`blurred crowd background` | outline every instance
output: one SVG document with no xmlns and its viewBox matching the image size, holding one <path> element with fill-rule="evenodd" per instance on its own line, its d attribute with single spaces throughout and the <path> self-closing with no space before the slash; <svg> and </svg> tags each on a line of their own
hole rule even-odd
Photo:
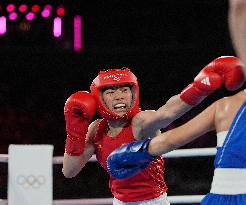
<svg viewBox="0 0 246 205">
<path fill-rule="evenodd" d="M 227 18 L 228 4 L 227 0 L 186 0 L 182 1 L 164 0 L 141 1 L 137 0 L 109 0 L 105 1 L 93 0 L 34 0 L 9 1 L 3 0 L 0 4 L 0 16 L 7 15 L 5 9 L 7 4 L 12 3 L 17 6 L 25 2 L 29 7 L 35 3 L 41 5 L 50 4 L 55 8 L 62 5 L 66 11 L 62 18 L 62 34 L 59 38 L 52 36 L 52 20 L 55 15 L 55 10 L 48 18 L 42 18 L 38 13 L 34 20 L 28 22 L 21 13 L 15 21 L 7 20 L 7 32 L 0 37 L 0 154 L 7 154 L 9 144 L 54 144 L 54 156 L 62 156 L 64 152 L 64 144 L 66 135 L 63 108 L 66 99 L 74 92 L 81 90 L 89 90 L 90 83 L 96 76 L 100 69 L 119 67 L 129 67 L 138 77 L 140 88 L 140 106 L 144 109 L 156 109 L 162 105 L 172 96 L 179 93 L 195 76 L 205 65 L 215 58 L 222 55 L 235 55 L 231 42 L 228 30 Z M 166 159 L 166 181 L 169 187 L 168 195 L 204 194 L 209 191 L 213 170 L 213 157 L 184 158 Z M 75 179 L 65 179 L 61 172 L 62 165 L 54 165 L 54 199 L 112 197 L 108 187 L 108 176 L 97 163 L 88 163 L 85 169 Z M 194 116 L 215 100 L 226 95 L 233 95 L 222 88 L 211 95 L 197 107 L 162 131 L 178 126 Z M 76 53 L 73 48 L 73 19 L 75 15 L 80 15 L 82 20 L 82 50 Z M 215 133 L 210 133 L 183 147 L 183 148 L 212 147 L 216 145 Z M 0 163 L 0 198 L 7 198 L 7 164 Z"/>
</svg>

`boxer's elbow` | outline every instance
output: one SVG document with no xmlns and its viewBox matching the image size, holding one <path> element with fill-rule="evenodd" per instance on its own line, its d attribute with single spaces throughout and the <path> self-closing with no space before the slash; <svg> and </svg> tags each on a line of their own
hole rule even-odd
<svg viewBox="0 0 246 205">
<path fill-rule="evenodd" d="M 67 178 L 71 178 L 76 176 L 81 170 L 85 165 L 85 164 L 82 160 L 82 155 L 80 156 L 72 156 L 66 153 L 64 155 L 63 162 L 63 166 L 62 171 L 63 175 Z"/>
<path fill-rule="evenodd" d="M 75 174 L 72 170 L 68 170 L 63 167 L 62 170 L 63 175 L 67 178 L 71 178 L 76 176 L 76 172 Z"/>
<path fill-rule="evenodd" d="M 67 178 L 72 178 L 76 176 L 79 172 L 78 170 L 74 169 L 67 169 L 63 167 L 62 170 L 63 175 Z"/>
</svg>

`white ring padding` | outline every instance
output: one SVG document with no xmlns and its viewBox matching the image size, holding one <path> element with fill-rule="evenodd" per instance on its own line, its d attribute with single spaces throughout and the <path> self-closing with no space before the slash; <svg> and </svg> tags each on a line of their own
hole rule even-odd
<svg viewBox="0 0 246 205">
<path fill-rule="evenodd" d="M 99 198 L 95 199 L 80 199 L 62 200 L 53 200 L 53 205 L 112 205 L 113 199 L 114 198 Z M 171 204 L 181 204 L 179 203 L 185 204 L 196 203 L 200 203 L 203 198 L 206 195 L 186 195 L 182 196 L 169 196 L 168 199 L 169 200 Z M 0 205 L 7 205 L 7 200 L 0 200 Z"/>
<path fill-rule="evenodd" d="M 214 170 L 214 174 L 210 192 L 216 194 L 223 194 L 230 195 L 241 194 L 245 194 L 246 192 L 246 169 L 244 168 L 217 168 Z"/>
<path fill-rule="evenodd" d="M 166 158 L 186 157 L 193 157 L 210 156 L 214 156 L 216 153 L 216 148 L 193 148 L 191 149 L 183 149 L 175 150 L 163 155 Z M 53 164 L 62 164 L 63 162 L 63 156 L 56 156 L 58 157 L 53 157 Z M 7 163 L 8 161 L 8 155 L 4 154 L 0 154 L 0 162 Z M 93 155 L 90 159 L 90 160 L 88 161 L 93 162 L 97 161 L 95 155 Z"/>
</svg>

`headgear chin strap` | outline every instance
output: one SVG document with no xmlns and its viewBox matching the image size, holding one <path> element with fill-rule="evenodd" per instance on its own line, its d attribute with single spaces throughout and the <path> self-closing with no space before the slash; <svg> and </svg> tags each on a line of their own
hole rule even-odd
<svg viewBox="0 0 246 205">
<path fill-rule="evenodd" d="M 102 117 L 108 120 L 112 119 L 116 120 L 121 119 L 130 119 L 139 112 L 140 112 L 139 103 L 139 91 L 138 82 L 136 76 L 127 68 L 122 69 L 118 68 L 113 68 L 115 69 L 110 69 L 106 71 L 100 71 L 98 75 L 93 81 L 90 87 L 91 93 L 93 95 L 94 95 L 97 101 L 98 111 L 101 117 Z M 133 95 L 133 100 L 131 108 L 122 116 L 120 116 L 112 111 L 106 107 L 104 103 L 100 93 L 102 89 L 106 87 L 113 86 L 123 85 L 124 84 L 130 85 L 132 86 L 134 90 Z"/>
</svg>

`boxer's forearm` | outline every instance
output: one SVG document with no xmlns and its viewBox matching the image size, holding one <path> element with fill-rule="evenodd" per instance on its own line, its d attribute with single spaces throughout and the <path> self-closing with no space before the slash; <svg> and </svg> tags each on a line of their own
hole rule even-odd
<svg viewBox="0 0 246 205">
<path fill-rule="evenodd" d="M 86 142 L 85 147 L 83 154 L 79 156 L 72 156 L 66 153 L 64 153 L 63 166 L 62 171 L 65 177 L 70 178 L 76 176 L 81 170 L 85 165 L 94 153 L 95 149 L 93 145 L 89 143 L 87 143 Z"/>
<path fill-rule="evenodd" d="M 161 127 L 165 127 L 165 121 L 166 121 L 168 125 L 171 121 L 172 122 L 180 117 L 187 112 L 193 107 L 182 100 L 181 101 L 180 95 L 175 95 L 168 100 L 165 105 L 164 105 L 157 110 L 157 112 L 160 116 L 161 121 L 162 121 L 160 125 Z M 166 117 L 161 117 L 161 116 L 165 116 Z"/>
<path fill-rule="evenodd" d="M 81 163 L 81 156 L 71 156 L 66 153 L 64 155 L 63 166 L 62 171 L 65 177 L 70 178 L 74 177 L 79 173 L 82 168 Z"/>
</svg>

